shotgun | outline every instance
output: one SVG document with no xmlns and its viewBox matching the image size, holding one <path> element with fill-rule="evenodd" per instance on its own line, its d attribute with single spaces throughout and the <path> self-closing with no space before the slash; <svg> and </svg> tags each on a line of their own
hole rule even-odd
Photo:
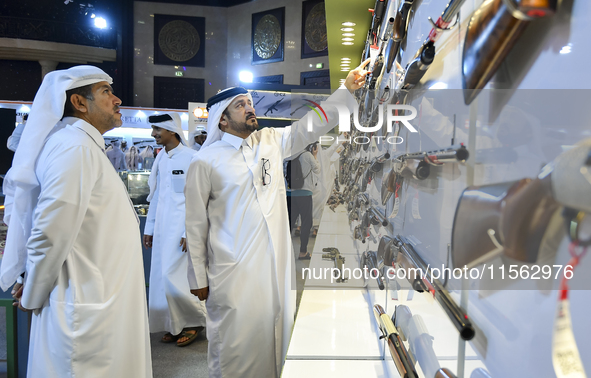
<svg viewBox="0 0 591 378">
<path fill-rule="evenodd" d="M 333 260 L 335 268 L 339 270 L 340 272 L 339 278 L 337 278 L 336 282 L 341 283 L 345 282 L 349 279 L 345 277 L 344 270 L 345 257 L 342 256 L 337 248 L 323 248 L 323 252 L 322 257 L 323 260 Z"/>
<path fill-rule="evenodd" d="M 557 8 L 557 0 L 486 0 L 474 13 L 469 23 L 463 48 L 462 69 L 462 78 L 465 104 L 469 105 L 480 92 L 492 77 L 524 31 L 531 20 L 553 15 Z"/>
<path fill-rule="evenodd" d="M 430 166 L 439 166 L 449 162 L 465 162 L 469 157 L 469 152 L 463 144 L 459 146 L 452 146 L 444 149 L 420 152 L 403 154 L 393 159 L 399 163 L 403 163 L 410 160 L 418 160 L 419 162 L 415 173 L 415 177 L 420 180 L 424 180 L 430 176 Z M 398 172 L 401 173 L 402 168 L 404 168 L 404 164 L 400 164 Z"/>
<path fill-rule="evenodd" d="M 470 340 L 475 336 L 475 331 L 465 311 L 459 306 L 455 302 L 448 291 L 438 279 L 434 279 L 428 269 L 428 266 L 416 251 L 413 246 L 406 241 L 402 236 L 399 235 L 393 239 L 395 244 L 398 248 L 400 254 L 407 258 L 410 263 L 419 271 L 423 282 L 434 296 L 436 300 L 442 307 L 460 334 L 460 337 L 465 340 Z"/>
<path fill-rule="evenodd" d="M 362 254 L 360 262 L 361 268 L 369 270 L 371 275 L 375 275 L 378 286 L 380 290 L 384 290 L 385 288 L 383 272 L 383 265 L 381 268 L 377 256 L 377 252 L 373 251 L 367 251 Z"/>
<path fill-rule="evenodd" d="M 386 338 L 390 353 L 398 372 L 401 378 L 418 378 L 419 376 L 414 368 L 414 365 L 390 317 L 385 312 L 382 306 L 378 304 L 376 304 L 373 309 L 374 315 L 382 335 L 380 339 Z"/>
<path fill-rule="evenodd" d="M 433 26 L 427 38 L 415 55 L 413 59 L 408 65 L 398 87 L 400 91 L 404 91 L 408 92 L 418 84 L 434 60 L 436 53 L 435 44 L 445 30 L 449 30 L 452 21 L 457 14 L 461 6 L 465 0 L 450 0 L 444 11 L 435 23 L 429 18 Z"/>
</svg>

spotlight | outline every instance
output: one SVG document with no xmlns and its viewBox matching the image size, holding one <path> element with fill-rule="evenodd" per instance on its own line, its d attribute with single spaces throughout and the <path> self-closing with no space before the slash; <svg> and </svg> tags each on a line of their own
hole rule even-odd
<svg viewBox="0 0 591 378">
<path fill-rule="evenodd" d="M 243 82 L 252 83 L 253 81 L 253 75 L 251 72 L 247 71 L 241 71 L 239 74 L 239 80 Z"/>
<path fill-rule="evenodd" d="M 94 23 L 95 27 L 102 29 L 106 28 L 107 27 L 107 23 L 105 19 L 101 17 L 98 17 L 94 18 Z"/>
<path fill-rule="evenodd" d="M 353 22 L 344 22 L 343 21 L 342 26 L 351 27 L 349 26 L 354 26 L 357 25 Z"/>
</svg>

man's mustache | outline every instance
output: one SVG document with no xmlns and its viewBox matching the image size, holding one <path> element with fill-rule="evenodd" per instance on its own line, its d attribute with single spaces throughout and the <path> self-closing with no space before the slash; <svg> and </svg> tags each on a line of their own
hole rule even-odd
<svg viewBox="0 0 591 378">
<path fill-rule="evenodd" d="M 249 113 L 246 118 L 247 120 L 251 118 L 255 118 L 256 120 L 256 115 L 253 113 Z"/>
</svg>

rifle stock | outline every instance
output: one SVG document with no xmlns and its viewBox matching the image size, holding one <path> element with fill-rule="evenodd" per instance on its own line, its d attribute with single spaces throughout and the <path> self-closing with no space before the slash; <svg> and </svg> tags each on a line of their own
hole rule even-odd
<svg viewBox="0 0 591 378">
<path fill-rule="evenodd" d="M 463 50 L 462 77 L 465 104 L 469 105 L 480 92 L 496 72 L 500 65 L 509 53 L 532 19 L 544 17 L 555 13 L 557 6 L 557 0 L 520 0 L 515 7 L 513 0 L 486 0 L 479 9 L 475 11 L 469 23 Z"/>
</svg>

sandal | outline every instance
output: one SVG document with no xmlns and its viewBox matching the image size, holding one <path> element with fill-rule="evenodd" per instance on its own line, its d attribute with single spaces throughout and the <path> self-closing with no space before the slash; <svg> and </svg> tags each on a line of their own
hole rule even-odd
<svg viewBox="0 0 591 378">
<path fill-rule="evenodd" d="M 311 257 L 310 253 L 305 253 L 307 254 L 303 256 L 299 256 L 298 259 L 299 260 L 310 260 L 311 258 Z"/>
<path fill-rule="evenodd" d="M 195 341 L 200 331 L 204 329 L 204 327 L 198 327 L 194 328 L 188 328 L 183 330 L 179 336 L 179 340 L 184 337 L 188 339 L 182 342 L 181 342 L 177 340 L 177 341 L 176 345 L 180 347 L 188 346 L 189 345 Z M 195 333 L 189 333 L 189 331 L 195 331 Z"/>
<path fill-rule="evenodd" d="M 177 341 L 180 336 L 180 334 L 178 335 L 173 335 L 169 332 L 165 333 L 167 334 L 164 334 L 160 341 L 163 343 L 171 343 Z"/>
</svg>

